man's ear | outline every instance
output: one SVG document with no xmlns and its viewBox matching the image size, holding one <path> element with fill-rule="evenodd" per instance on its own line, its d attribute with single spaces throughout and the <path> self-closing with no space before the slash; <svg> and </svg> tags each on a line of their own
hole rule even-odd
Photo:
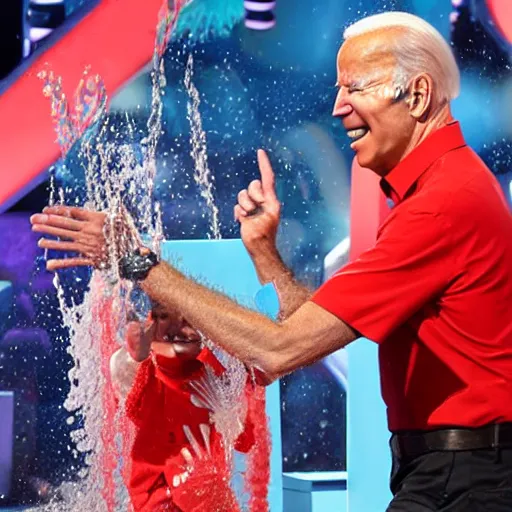
<svg viewBox="0 0 512 512">
<path fill-rule="evenodd" d="M 432 78 L 428 74 L 424 73 L 416 76 L 411 82 L 409 96 L 407 100 L 411 116 L 412 116 L 419 121 L 423 121 L 431 110 L 433 102 L 433 88 L 434 86 Z"/>
</svg>

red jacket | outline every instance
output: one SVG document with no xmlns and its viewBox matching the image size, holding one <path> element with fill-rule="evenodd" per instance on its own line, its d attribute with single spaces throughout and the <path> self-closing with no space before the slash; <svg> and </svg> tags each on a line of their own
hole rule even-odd
<svg viewBox="0 0 512 512">
<path fill-rule="evenodd" d="M 210 421 L 210 411 L 196 406 L 191 401 L 190 382 L 199 378 L 205 373 L 205 365 L 209 365 L 217 374 L 225 370 L 209 350 L 204 349 L 196 360 L 184 362 L 177 358 L 169 358 L 157 355 L 141 363 L 126 402 L 127 415 L 137 428 L 131 454 L 131 474 L 128 487 L 135 512 L 151 512 L 159 510 L 190 512 L 237 512 L 239 508 L 230 486 L 230 469 L 227 465 L 220 435 Z M 247 452 L 254 443 L 252 422 L 246 418 L 245 430 L 239 438 L 235 447 L 238 451 Z M 210 455 L 198 458 L 183 427 L 188 426 L 193 436 L 199 443 L 201 450 L 207 453 L 206 443 L 200 425 L 206 434 Z M 181 452 L 185 447 L 194 457 L 194 470 L 187 473 L 187 463 Z"/>
</svg>

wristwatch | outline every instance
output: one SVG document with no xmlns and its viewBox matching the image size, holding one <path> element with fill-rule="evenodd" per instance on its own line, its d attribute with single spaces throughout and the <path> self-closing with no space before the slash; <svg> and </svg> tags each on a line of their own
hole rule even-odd
<svg viewBox="0 0 512 512">
<path fill-rule="evenodd" d="M 121 278 L 133 281 L 141 281 L 145 279 L 153 267 L 159 263 L 159 260 L 157 255 L 149 249 L 144 247 L 136 249 L 134 252 L 124 255 L 119 262 L 119 274 Z"/>
</svg>

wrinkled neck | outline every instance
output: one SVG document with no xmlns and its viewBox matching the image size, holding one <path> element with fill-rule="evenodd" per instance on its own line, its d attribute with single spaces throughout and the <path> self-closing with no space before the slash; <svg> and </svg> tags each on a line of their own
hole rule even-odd
<svg viewBox="0 0 512 512">
<path fill-rule="evenodd" d="M 404 157 L 425 140 L 434 132 L 453 121 L 454 119 L 451 113 L 451 109 L 448 103 L 442 107 L 430 118 L 424 123 L 420 123 L 419 122 L 411 140 L 410 147 Z"/>
<path fill-rule="evenodd" d="M 400 160 L 403 161 L 414 149 L 420 145 L 434 132 L 453 121 L 455 121 L 451 113 L 450 106 L 451 105 L 447 104 L 442 107 L 426 121 L 422 123 L 418 122 L 415 128 L 409 143 Z M 393 169 L 388 169 L 386 173 L 380 175 L 384 176 L 386 175 Z"/>
</svg>

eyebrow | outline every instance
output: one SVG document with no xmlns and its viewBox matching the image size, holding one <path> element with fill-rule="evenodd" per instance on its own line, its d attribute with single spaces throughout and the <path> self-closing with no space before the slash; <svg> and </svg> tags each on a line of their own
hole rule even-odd
<svg viewBox="0 0 512 512">
<path fill-rule="evenodd" d="M 375 72 L 374 73 L 370 73 L 363 77 L 356 78 L 346 82 L 344 86 L 348 88 L 352 88 L 363 89 L 368 87 L 374 82 L 379 80 L 383 78 L 381 73 Z M 335 85 L 335 86 L 339 88 L 343 86 L 338 78 Z"/>
<path fill-rule="evenodd" d="M 353 88 L 363 88 L 367 86 L 371 83 L 374 78 L 372 77 L 365 77 L 367 78 L 362 78 L 354 80 L 352 80 L 345 85 L 346 87 Z M 338 79 L 335 84 L 335 87 L 341 87 L 342 85 Z"/>
</svg>

